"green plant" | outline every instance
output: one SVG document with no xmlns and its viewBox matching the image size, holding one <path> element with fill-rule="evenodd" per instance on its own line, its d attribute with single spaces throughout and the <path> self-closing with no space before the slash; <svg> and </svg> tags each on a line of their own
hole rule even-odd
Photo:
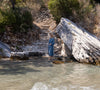
<svg viewBox="0 0 100 90">
<path fill-rule="evenodd" d="M 73 15 L 73 12 L 79 10 L 79 4 L 78 0 L 50 0 L 48 5 L 50 10 L 53 15 L 55 20 L 56 20 L 58 23 L 61 17 L 67 17 L 68 18 Z"/>
<path fill-rule="evenodd" d="M 4 32 L 5 31 L 4 27 L 6 26 L 3 24 L 4 18 L 1 13 L 0 11 L 0 33 Z"/>
<path fill-rule="evenodd" d="M 21 9 L 19 8 L 14 9 L 16 10 L 8 9 L 10 10 L 7 9 L 3 11 L 4 10 L 0 10 L 0 32 L 2 32 L 6 31 L 8 27 L 12 27 L 10 29 L 12 30 L 9 30 L 15 33 L 20 32 L 27 32 L 28 28 L 32 28 L 33 22 L 32 16 L 30 11 Z"/>
<path fill-rule="evenodd" d="M 22 15 L 23 23 L 26 23 L 30 29 L 30 26 L 32 28 L 33 23 L 33 19 L 31 13 L 32 12 L 30 12 L 26 10 L 25 10 Z"/>
<path fill-rule="evenodd" d="M 95 18 L 96 18 L 96 14 L 95 3 L 93 0 L 50 0 L 48 6 L 51 12 L 51 13 L 58 24 L 62 16 L 63 17 L 67 18 L 75 22 L 79 25 L 91 32 L 93 33 L 93 31 L 97 22 Z"/>
<path fill-rule="evenodd" d="M 51 12 L 54 17 L 54 18 L 58 23 L 61 17 L 65 17 L 68 18 L 72 17 L 76 19 L 77 16 L 78 19 L 83 18 L 85 17 L 86 18 L 85 16 L 90 14 L 93 9 L 93 4 L 94 6 L 93 0 L 87 0 L 89 1 L 83 0 L 85 1 L 73 0 L 50 0 L 48 6 Z"/>
<path fill-rule="evenodd" d="M 9 10 L 10 11 L 6 10 L 4 11 L 0 10 L 0 32 L 4 32 L 5 31 L 7 26 L 11 26 L 14 22 L 15 24 L 16 19 L 14 13 L 13 15 L 13 11 Z"/>
</svg>

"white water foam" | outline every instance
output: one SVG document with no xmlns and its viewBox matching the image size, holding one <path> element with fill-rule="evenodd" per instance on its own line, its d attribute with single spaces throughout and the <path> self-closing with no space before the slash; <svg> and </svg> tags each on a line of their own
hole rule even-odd
<svg viewBox="0 0 100 90">
<path fill-rule="evenodd" d="M 83 86 L 85 87 L 81 86 L 76 86 L 70 85 L 66 86 L 52 87 L 51 85 L 47 85 L 41 82 L 36 82 L 38 83 L 35 83 L 31 90 L 96 90 L 92 88 L 94 87 L 87 87 Z"/>
</svg>

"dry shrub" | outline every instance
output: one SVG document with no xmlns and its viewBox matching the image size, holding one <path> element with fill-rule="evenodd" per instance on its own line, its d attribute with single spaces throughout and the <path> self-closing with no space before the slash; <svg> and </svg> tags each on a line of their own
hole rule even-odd
<svg viewBox="0 0 100 90">
<path fill-rule="evenodd" d="M 96 18 L 98 22 L 98 25 L 97 23 L 95 30 L 94 28 L 94 33 L 98 36 L 100 36 L 100 4 L 97 4 L 96 7 L 97 18 Z"/>
<path fill-rule="evenodd" d="M 25 6 L 31 9 L 33 16 L 35 17 L 41 8 L 42 7 L 46 7 L 49 0 L 28 0 L 27 2 L 26 0 Z"/>
<path fill-rule="evenodd" d="M 96 26 L 98 23 L 97 14 L 96 9 L 95 5 L 96 6 L 94 2 L 92 3 L 90 3 L 90 0 L 86 0 L 82 1 L 82 0 L 81 1 L 79 0 L 81 8 L 80 9 L 77 16 L 77 13 L 75 17 L 76 17 L 76 23 L 87 30 L 91 33 L 94 33 L 94 31 L 96 27 Z"/>
</svg>

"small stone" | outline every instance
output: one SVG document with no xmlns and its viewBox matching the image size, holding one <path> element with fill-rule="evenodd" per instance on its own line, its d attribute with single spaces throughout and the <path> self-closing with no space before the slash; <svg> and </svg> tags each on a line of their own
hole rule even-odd
<svg viewBox="0 0 100 90">
<path fill-rule="evenodd" d="M 56 60 L 52 62 L 55 64 L 62 64 L 66 62 L 63 61 Z"/>
</svg>

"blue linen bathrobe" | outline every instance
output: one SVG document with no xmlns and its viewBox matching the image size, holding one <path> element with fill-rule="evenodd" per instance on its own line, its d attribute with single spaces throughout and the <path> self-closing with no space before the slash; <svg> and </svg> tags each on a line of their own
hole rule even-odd
<svg viewBox="0 0 100 90">
<path fill-rule="evenodd" d="M 49 56 L 53 56 L 54 55 L 54 51 L 53 53 L 54 49 L 53 47 L 55 42 L 54 38 L 50 38 L 49 40 L 48 47 L 48 52 Z"/>
</svg>

